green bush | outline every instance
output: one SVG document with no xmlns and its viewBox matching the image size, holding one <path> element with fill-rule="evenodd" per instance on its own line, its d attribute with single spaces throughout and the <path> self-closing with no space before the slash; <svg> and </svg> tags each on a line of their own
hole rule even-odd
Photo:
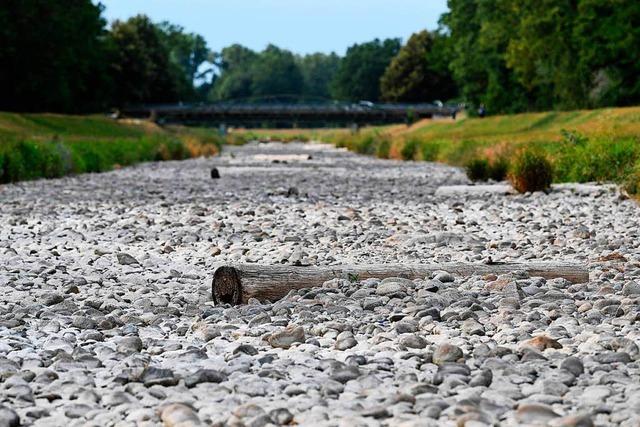
<svg viewBox="0 0 640 427">
<path fill-rule="evenodd" d="M 471 160 L 465 165 L 465 169 L 467 177 L 472 181 L 487 181 L 490 176 L 490 166 L 488 160 L 483 158 L 476 158 Z"/>
<path fill-rule="evenodd" d="M 427 161 L 436 161 L 438 157 L 440 151 L 440 147 L 438 144 L 429 142 L 422 142 L 421 152 L 422 160 Z"/>
<path fill-rule="evenodd" d="M 417 139 L 412 138 L 406 140 L 403 145 L 400 152 L 401 156 L 404 160 L 414 160 L 418 151 L 421 142 Z"/>
<path fill-rule="evenodd" d="M 359 137 L 356 142 L 356 152 L 361 154 L 372 155 L 376 153 L 377 149 L 377 143 L 376 136 L 371 134 L 366 134 Z"/>
<path fill-rule="evenodd" d="M 531 149 L 527 149 L 517 154 L 513 162 L 509 178 L 514 188 L 521 193 L 546 190 L 551 186 L 553 175 L 553 167 L 551 163 L 543 153 Z"/>
<path fill-rule="evenodd" d="M 636 167 L 625 179 L 623 183 L 623 187 L 629 194 L 636 195 L 640 194 L 640 167 Z"/>
<path fill-rule="evenodd" d="M 0 183 L 4 183 L 9 181 L 5 179 L 5 157 L 6 157 L 4 152 L 0 150 Z"/>
<path fill-rule="evenodd" d="M 499 157 L 492 162 L 489 166 L 489 178 L 495 181 L 504 181 L 507 177 L 509 165 L 507 159 L 504 157 Z"/>
<path fill-rule="evenodd" d="M 376 154 L 378 158 L 387 159 L 389 159 L 391 146 L 391 140 L 387 138 L 382 138 L 379 142 L 377 147 L 377 151 Z"/>
<path fill-rule="evenodd" d="M 56 138 L 52 141 L 5 141 L 0 144 L 0 182 L 6 183 L 41 178 L 54 178 L 64 176 L 72 173 L 101 172 L 113 169 L 115 165 L 124 166 L 146 161 L 161 160 L 181 160 L 189 157 L 190 153 L 184 143 L 178 139 L 162 136 L 145 136 L 134 139 L 62 142 Z"/>
<path fill-rule="evenodd" d="M 637 161 L 640 157 L 640 149 L 636 140 L 632 139 L 622 139 L 612 140 L 608 139 L 590 140 L 583 139 L 580 143 L 572 143 L 564 140 L 560 149 L 555 156 L 555 180 L 569 182 L 610 181 L 619 182 L 624 181 L 625 177 L 633 171 Z"/>
</svg>

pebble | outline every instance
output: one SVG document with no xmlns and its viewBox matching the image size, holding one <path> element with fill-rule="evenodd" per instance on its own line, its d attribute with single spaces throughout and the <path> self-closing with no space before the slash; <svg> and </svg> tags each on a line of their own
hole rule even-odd
<svg viewBox="0 0 640 427">
<path fill-rule="evenodd" d="M 628 296 L 633 296 L 640 295 L 640 283 L 634 281 L 630 281 L 625 283 L 622 288 L 622 294 Z"/>
<path fill-rule="evenodd" d="M 584 366 L 582 362 L 579 358 L 570 356 L 564 359 L 560 364 L 560 368 L 564 369 L 571 373 L 577 377 L 584 373 Z"/>
<path fill-rule="evenodd" d="M 188 388 L 192 388 L 199 384 L 204 383 L 219 383 L 227 381 L 228 376 L 222 372 L 216 370 L 210 369 L 200 369 L 195 372 L 189 375 L 184 378 L 185 384 Z"/>
<path fill-rule="evenodd" d="M 165 427 L 186 427 L 199 426 L 203 425 L 193 408 L 187 404 L 181 403 L 173 403 L 168 405 L 161 410 L 160 417 Z"/>
<path fill-rule="evenodd" d="M 434 426 L 445 425 L 548 425 L 552 426 L 637 425 L 640 396 L 637 367 L 640 339 L 636 331 L 640 275 L 640 218 L 636 201 L 621 199 L 611 186 L 556 186 L 547 194 L 448 194 L 437 191 L 439 186 L 468 184 L 462 169 L 422 162 L 385 161 L 344 152 L 321 144 L 294 143 L 225 147 L 220 157 L 138 165 L 110 172 L 0 186 L 0 425 L 172 425 L 177 426 L 360 425 Z M 575 285 L 563 279 L 545 279 L 518 272 L 462 277 L 441 271 L 411 280 L 399 277 L 334 279 L 317 288 L 294 291 L 278 302 L 251 298 L 245 306 L 212 303 L 211 274 L 217 265 L 244 263 L 301 265 L 526 262 L 532 260 L 582 263 L 590 268 L 590 282 Z M 271 163 L 258 155 L 313 155 L 306 162 Z M 214 167 L 225 175 L 213 185 L 209 173 Z"/>
<path fill-rule="evenodd" d="M 118 262 L 118 263 L 122 265 L 132 265 L 139 264 L 139 263 L 134 257 L 129 254 L 125 253 L 118 253 L 116 254 Z"/>
<path fill-rule="evenodd" d="M 457 346 L 448 343 L 444 343 L 436 347 L 433 354 L 432 359 L 434 364 L 439 365 L 447 363 L 454 363 L 461 359 L 463 359 L 464 355 L 462 349 Z"/>
<path fill-rule="evenodd" d="M 20 427 L 20 418 L 16 412 L 12 409 L 5 406 L 0 405 L 0 425 L 3 427 Z"/>
<path fill-rule="evenodd" d="M 272 334 L 268 337 L 268 341 L 271 346 L 274 347 L 286 349 L 290 348 L 294 343 L 303 343 L 305 338 L 305 333 L 303 327 L 299 326 L 290 326 L 280 331 L 276 332 Z"/>
<path fill-rule="evenodd" d="M 547 425 L 552 420 L 561 417 L 552 408 L 546 405 L 538 404 L 520 404 L 516 412 L 516 419 L 519 423 L 524 424 Z"/>
</svg>

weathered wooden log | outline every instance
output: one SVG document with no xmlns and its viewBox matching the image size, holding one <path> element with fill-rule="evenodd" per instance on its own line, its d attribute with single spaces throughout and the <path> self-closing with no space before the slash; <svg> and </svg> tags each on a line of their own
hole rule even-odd
<svg viewBox="0 0 640 427">
<path fill-rule="evenodd" d="M 589 281 L 589 273 L 586 267 L 568 263 L 539 262 L 541 263 L 505 263 L 475 264 L 457 263 L 406 265 L 400 264 L 352 266 L 304 267 L 285 265 L 268 265 L 246 264 L 231 266 L 220 266 L 215 270 L 212 282 L 212 299 L 217 303 L 245 304 L 251 298 L 256 298 L 261 301 L 275 301 L 285 296 L 289 291 L 320 286 L 325 282 L 335 278 L 341 278 L 351 280 L 360 280 L 371 278 L 403 277 L 409 279 L 424 278 L 436 271 L 446 271 L 454 275 L 464 276 L 507 273 L 517 271 L 526 271 L 531 277 L 542 277 L 547 279 L 564 278 L 573 283 L 583 283 Z"/>
<path fill-rule="evenodd" d="M 484 196 L 488 194 L 506 195 L 509 194 L 517 194 L 517 192 L 511 185 L 505 184 L 489 184 L 485 185 L 459 185 L 441 186 L 436 189 L 435 194 L 437 196 Z"/>
<path fill-rule="evenodd" d="M 278 162 L 276 163 L 285 162 L 283 163 L 292 162 L 297 162 L 310 160 L 313 158 L 308 154 L 257 154 L 253 156 L 253 159 L 258 161 L 273 162 Z"/>
</svg>

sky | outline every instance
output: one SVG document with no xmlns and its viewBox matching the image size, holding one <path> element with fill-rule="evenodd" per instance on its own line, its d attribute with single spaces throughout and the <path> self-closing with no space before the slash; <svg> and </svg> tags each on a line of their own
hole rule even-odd
<svg viewBox="0 0 640 427">
<path fill-rule="evenodd" d="M 316 52 L 335 52 L 342 55 L 351 44 L 369 41 L 378 38 L 399 37 L 405 40 L 414 32 L 424 29 L 435 30 L 440 15 L 447 10 L 447 0 L 99 0 L 105 7 L 104 17 L 110 22 L 115 19 L 125 19 L 140 13 L 146 14 L 155 22 L 166 20 L 184 27 L 187 32 L 195 32 L 205 37 L 211 50 L 218 51 L 234 43 L 239 43 L 255 50 L 262 50 L 269 42 L 300 54 Z"/>
</svg>

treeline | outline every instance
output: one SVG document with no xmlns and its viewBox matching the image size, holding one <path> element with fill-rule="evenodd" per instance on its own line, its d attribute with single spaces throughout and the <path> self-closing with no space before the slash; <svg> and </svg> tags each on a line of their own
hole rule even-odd
<svg viewBox="0 0 640 427">
<path fill-rule="evenodd" d="M 200 68 L 211 56 L 202 36 L 186 32 L 181 28 L 168 23 L 154 24 L 145 16 L 134 17 L 124 22 L 116 21 L 107 30 L 106 22 L 102 17 L 102 6 L 93 4 L 90 0 L 3 0 L 0 5 L 0 110 L 21 111 L 83 112 L 104 111 L 113 106 L 147 102 L 171 102 L 197 99 L 199 95 L 192 81 L 212 71 Z"/>
<path fill-rule="evenodd" d="M 441 17 L 441 29 L 449 38 L 449 65 L 462 99 L 476 105 L 484 103 L 491 112 L 513 112 L 558 109 L 569 109 L 640 104 L 640 1 L 630 0 L 448 0 L 450 11 Z"/>
<path fill-rule="evenodd" d="M 446 63 L 440 60 L 436 68 L 428 66 L 427 58 L 417 57 L 429 52 L 434 36 L 426 31 L 412 37 L 406 47 L 402 49 L 400 39 L 376 40 L 351 46 L 344 57 L 321 53 L 298 55 L 270 44 L 260 53 L 240 45 L 230 46 L 217 53 L 211 51 L 203 37 L 166 22 L 156 23 L 142 15 L 108 25 L 102 16 L 103 7 L 88 0 L 57 1 L 43 0 L 7 0 L 0 3 L 0 111 L 44 111 L 73 113 L 96 112 L 134 104 L 258 99 L 287 96 L 291 99 L 315 99 L 413 101 L 448 99 L 455 94 Z M 410 67 L 418 67 L 419 77 Z"/>
<path fill-rule="evenodd" d="M 483 104 L 490 113 L 597 107 L 640 103 L 640 2 L 629 0 L 449 0 L 449 11 L 442 16 L 437 32 L 422 31 L 411 36 L 403 46 L 399 39 L 376 40 L 351 46 L 344 56 L 320 53 L 300 56 L 271 44 L 259 53 L 241 45 L 230 46 L 217 53 L 211 51 L 202 36 L 166 22 L 154 23 L 142 15 L 107 25 L 102 16 L 102 7 L 87 0 L 54 1 L 48 0 L 4 0 L 0 5 L 0 110 L 25 111 L 92 112 L 130 104 L 251 99 L 288 95 L 300 98 L 327 98 L 356 101 L 429 102 L 434 100 L 464 102 L 473 107 Z"/>
</svg>

